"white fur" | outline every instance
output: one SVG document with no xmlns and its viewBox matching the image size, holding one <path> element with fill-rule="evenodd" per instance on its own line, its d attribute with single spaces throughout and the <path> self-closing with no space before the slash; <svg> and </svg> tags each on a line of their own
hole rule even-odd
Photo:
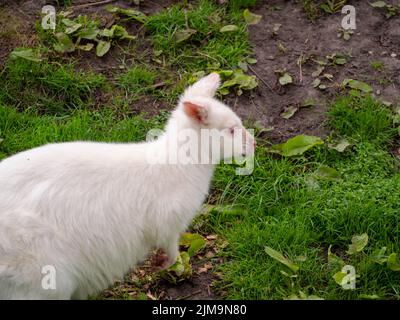
<svg viewBox="0 0 400 320">
<path fill-rule="evenodd" d="M 199 130 L 205 127 L 228 131 L 232 127 L 242 127 L 240 120 L 229 108 L 213 98 L 219 84 L 219 75 L 210 74 L 186 90 L 168 123 L 164 134 L 154 142 L 121 144 L 82 142 L 51 144 L 22 152 L 0 162 L 0 299 L 83 299 L 106 288 L 146 257 L 152 247 L 165 249 L 171 264 L 176 260 L 178 253 L 178 240 L 180 233 L 186 229 L 207 196 L 215 165 L 149 164 L 144 156 L 153 149 L 159 157 L 165 157 L 172 138 L 170 133 L 173 129 L 192 128 Z M 189 117 L 184 111 L 183 104 L 186 100 L 203 107 L 207 120 L 203 123 Z M 41 284 L 44 276 L 41 272 L 45 265 L 54 266 L 56 271 L 56 289 L 43 289 Z M 247 133 L 245 147 L 247 153 L 254 140 Z"/>
</svg>

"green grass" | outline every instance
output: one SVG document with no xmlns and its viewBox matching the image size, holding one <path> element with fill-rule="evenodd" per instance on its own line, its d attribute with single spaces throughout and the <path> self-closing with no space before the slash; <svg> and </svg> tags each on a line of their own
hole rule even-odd
<svg viewBox="0 0 400 320">
<path fill-rule="evenodd" d="M 330 113 L 330 123 L 338 135 L 352 139 L 355 144 L 353 149 L 342 154 L 324 147 L 317 148 L 309 153 L 306 158 L 295 160 L 273 157 L 260 147 L 257 151 L 256 168 L 253 174 L 247 177 L 235 176 L 232 168 L 225 166 L 220 167 L 215 178 L 214 192 L 221 194 L 219 204 L 235 204 L 247 209 L 235 217 L 215 215 L 210 217 L 215 230 L 226 238 L 229 244 L 225 253 L 227 262 L 221 268 L 224 279 L 219 287 L 227 292 L 227 297 L 237 299 L 284 299 L 301 291 L 327 299 L 357 299 L 363 294 L 376 294 L 381 298 L 400 299 L 400 273 L 371 262 L 368 257 L 374 249 L 386 246 L 389 253 L 400 252 L 400 197 L 397 189 L 400 184 L 399 163 L 387 150 L 393 133 L 391 122 L 387 119 L 389 111 L 370 98 L 342 98 L 332 106 Z M 355 266 L 358 277 L 356 290 L 346 291 L 334 281 L 333 275 L 341 269 L 330 264 L 326 261 L 327 249 L 331 244 L 335 253 L 344 257 L 345 263 Z M 319 181 L 317 189 L 309 184 L 315 170 L 323 163 L 341 172 L 342 178 L 339 182 Z M 285 267 L 269 257 L 264 250 L 267 245 L 285 254 L 301 268 L 296 277 L 288 277 L 280 272 L 292 273 Z M 353 235 L 368 233 L 369 242 L 364 252 L 351 257 L 345 253 Z M 375 109 L 375 117 L 368 116 Z M 345 104 L 349 108 L 344 112 Z M 300 256 L 302 261 L 296 261 Z"/>
<path fill-rule="evenodd" d="M 152 128 L 161 128 L 166 119 L 161 115 L 150 119 L 146 119 L 141 115 L 130 117 L 124 116 L 120 117 L 107 108 L 100 111 L 89 112 L 84 110 L 74 110 L 71 114 L 58 117 L 47 115 L 42 115 L 32 111 L 18 112 L 13 108 L 0 105 L 0 159 L 21 151 L 48 143 L 81 140 L 117 142 L 125 142 L 140 141 L 144 140 L 148 130 Z"/>
<path fill-rule="evenodd" d="M 384 143 L 393 138 L 397 131 L 392 126 L 392 120 L 393 122 L 391 111 L 385 106 L 376 101 L 372 97 L 367 97 L 361 102 L 357 99 L 350 100 L 346 98 L 339 99 L 331 109 L 329 112 L 331 127 L 341 134 L 352 138 L 362 142 L 371 142 L 379 144 Z"/>
<path fill-rule="evenodd" d="M 371 61 L 370 64 L 371 68 L 373 68 L 375 70 L 379 71 L 383 69 L 384 67 L 384 63 L 382 61 L 374 60 L 375 61 Z"/>
<path fill-rule="evenodd" d="M 327 14 L 333 14 L 341 11 L 341 9 L 347 2 L 347 0 L 323 0 L 325 1 L 319 0 L 302 0 L 303 8 L 308 19 L 313 22 L 324 13 Z"/>
<path fill-rule="evenodd" d="M 0 74 L 0 79 L 2 86 L 0 89 L 0 103 L 8 105 L 12 105 L 21 110 L 33 109 L 42 113 L 51 114 L 61 114 L 80 107 L 83 103 L 87 105 L 93 104 L 94 95 L 96 91 L 104 86 L 105 78 L 101 75 L 90 72 L 76 71 L 71 63 L 67 65 L 57 62 L 51 62 L 46 60 L 41 62 L 34 62 L 22 59 L 9 60 Z"/>
<path fill-rule="evenodd" d="M 150 16 L 145 25 L 152 38 L 154 49 L 164 56 L 166 61 L 169 66 L 190 71 L 195 71 L 204 70 L 208 68 L 214 69 L 223 68 L 232 68 L 237 67 L 238 63 L 250 52 L 250 45 L 248 40 L 247 29 L 242 14 L 242 10 L 235 6 L 228 8 L 224 6 L 218 6 L 210 0 L 201 0 L 198 5 L 187 8 L 182 8 L 182 5 L 175 5 L 165 10 Z M 188 29 L 195 30 L 194 34 L 186 40 L 181 42 L 177 41 L 177 34 Z M 237 31 L 224 33 L 218 32 L 222 27 L 229 24 L 233 24 L 239 27 Z"/>
<path fill-rule="evenodd" d="M 138 98 L 141 94 L 150 92 L 154 91 L 153 86 L 157 77 L 156 71 L 151 70 L 145 66 L 143 67 L 138 66 L 134 66 L 128 70 L 123 74 L 119 76 L 118 80 L 118 84 L 125 90 L 127 94 L 131 94 L 134 98 Z"/>
</svg>

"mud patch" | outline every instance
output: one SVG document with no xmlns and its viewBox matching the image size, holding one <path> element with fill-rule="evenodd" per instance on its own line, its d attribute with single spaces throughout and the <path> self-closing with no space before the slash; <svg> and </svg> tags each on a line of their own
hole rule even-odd
<svg viewBox="0 0 400 320">
<path fill-rule="evenodd" d="M 241 117 L 260 121 L 265 126 L 271 126 L 276 128 L 266 135 L 271 142 L 282 142 L 293 136 L 301 133 L 321 136 L 325 136 L 329 131 L 324 124 L 328 104 L 341 90 L 340 85 L 345 77 L 368 82 L 374 89 L 375 95 L 381 100 L 396 103 L 399 99 L 400 69 L 400 17 L 396 16 L 386 21 L 383 13 L 363 1 L 348 1 L 356 7 L 357 19 L 357 29 L 349 41 L 337 37 L 343 15 L 339 13 L 322 17 L 314 24 L 307 20 L 302 6 L 292 1 L 265 1 L 261 1 L 252 11 L 263 16 L 260 23 L 250 27 L 250 39 L 254 46 L 254 55 L 258 62 L 252 68 L 261 80 L 257 91 L 238 98 L 232 97 L 227 99 Z M 323 72 L 333 75 L 332 80 L 322 80 L 328 89 L 322 90 L 313 87 L 314 78 L 312 74 L 317 68 L 316 60 L 327 60 L 326 56 L 336 53 L 348 56 L 346 65 L 328 65 Z M 280 115 L 288 106 L 299 106 L 308 99 L 315 100 L 315 107 L 301 108 L 290 120 L 283 119 Z M 278 83 L 278 76 L 275 71 L 283 68 L 292 75 L 294 83 L 284 87 Z M 381 61 L 384 66 L 381 70 L 374 70 L 371 66 L 371 61 Z M 308 59 L 300 68 L 298 61 L 301 57 Z M 280 29 L 274 34 L 273 28 L 280 23 Z"/>
<path fill-rule="evenodd" d="M 12 2 L 10 1 L 0 6 L 0 65 L 3 65 L 10 53 L 14 48 L 23 46 L 32 47 L 37 43 L 37 37 L 35 27 L 35 23 L 36 19 L 31 11 L 36 12 L 37 7 L 32 1 L 20 2 Z"/>
</svg>

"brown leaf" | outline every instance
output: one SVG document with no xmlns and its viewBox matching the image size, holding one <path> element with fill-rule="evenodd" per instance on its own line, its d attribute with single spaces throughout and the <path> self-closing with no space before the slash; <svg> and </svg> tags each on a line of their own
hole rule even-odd
<svg viewBox="0 0 400 320">
<path fill-rule="evenodd" d="M 152 295 L 150 291 L 149 290 L 146 294 L 147 297 L 152 300 L 157 300 L 155 296 Z"/>
<path fill-rule="evenodd" d="M 198 270 L 198 272 L 199 274 L 208 272 L 208 269 L 203 267 L 200 267 Z"/>
<path fill-rule="evenodd" d="M 206 255 L 204 255 L 208 258 L 213 258 L 215 255 L 215 253 L 211 251 L 207 251 Z"/>
</svg>

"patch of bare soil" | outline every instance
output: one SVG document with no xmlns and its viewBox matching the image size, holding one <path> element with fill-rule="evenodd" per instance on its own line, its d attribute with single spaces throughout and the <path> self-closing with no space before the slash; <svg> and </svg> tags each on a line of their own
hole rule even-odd
<svg viewBox="0 0 400 320">
<path fill-rule="evenodd" d="M 220 276 L 215 270 L 224 260 L 218 256 L 219 244 L 216 235 L 208 235 L 206 247 L 198 254 L 191 258 L 191 262 L 192 274 L 189 279 L 181 279 L 175 284 L 162 277 L 160 269 L 154 266 L 154 261 L 158 260 L 160 252 L 153 253 L 143 264 L 129 273 L 122 282 L 118 282 L 111 288 L 103 292 L 99 298 L 108 299 L 113 299 L 130 298 L 135 299 L 144 298 L 152 300 L 183 300 L 187 299 L 194 300 L 211 300 L 220 299 L 224 293 L 214 289 L 214 282 L 220 280 Z M 226 244 L 222 243 L 222 246 Z"/>
<path fill-rule="evenodd" d="M 399 100 L 400 68 L 400 15 L 386 19 L 382 11 L 370 6 L 367 1 L 348 1 L 356 7 L 357 28 L 348 42 L 337 36 L 344 15 L 339 13 L 322 17 L 313 24 L 307 20 L 301 4 L 297 4 L 293 1 L 276 0 L 274 1 L 261 1 L 252 11 L 263 16 L 259 24 L 250 26 L 250 39 L 254 46 L 255 58 L 259 61 L 251 68 L 270 88 L 261 81 L 258 91 L 238 97 L 229 97 L 228 101 L 242 117 L 261 121 L 264 126 L 273 126 L 275 129 L 267 133 L 267 138 L 275 143 L 284 141 L 293 136 L 301 133 L 322 136 L 328 134 L 328 129 L 324 126 L 325 114 L 329 106 L 327 104 L 337 94 L 343 79 L 350 78 L 366 82 L 373 86 L 376 96 L 384 101 L 395 103 Z M 312 84 L 315 78 L 311 75 L 319 66 L 312 60 L 326 60 L 326 56 L 335 53 L 342 53 L 350 56 L 346 65 L 327 66 L 323 72 L 334 75 L 332 80 L 322 80 L 328 87 L 324 90 L 314 88 Z M 300 105 L 310 97 L 316 101 L 315 107 L 302 108 L 290 119 L 284 119 L 280 115 L 287 107 Z M 286 69 L 293 77 L 294 83 L 283 87 L 278 82 L 278 76 L 274 71 L 279 69 Z M 383 70 L 375 70 L 370 66 L 371 61 L 381 61 L 384 65 Z M 301 56 L 310 58 L 299 68 L 298 60 Z M 273 29 L 276 24 L 281 25 L 275 35 Z M 285 47 L 285 53 L 278 49 Z M 272 10 L 275 8 L 279 6 L 280 10 Z"/>
<path fill-rule="evenodd" d="M 34 46 L 37 40 L 35 26 L 35 22 L 39 15 L 41 6 L 40 5 L 40 1 L 15 1 L 7 0 L 0 3 L 0 66 L 4 63 L 10 53 L 15 47 L 26 46 Z"/>
</svg>

